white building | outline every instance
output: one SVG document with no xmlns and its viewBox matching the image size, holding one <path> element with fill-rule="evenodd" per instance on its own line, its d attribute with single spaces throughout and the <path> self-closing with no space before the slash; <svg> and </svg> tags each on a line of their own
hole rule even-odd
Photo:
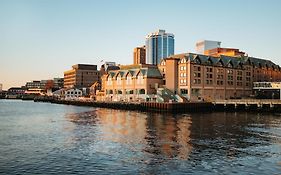
<svg viewBox="0 0 281 175">
<path fill-rule="evenodd" d="M 200 41 L 196 43 L 196 52 L 200 54 L 204 54 L 204 51 L 216 48 L 220 48 L 221 46 L 221 42 L 219 41 L 203 40 L 204 41 Z"/>
<path fill-rule="evenodd" d="M 82 91 L 78 89 L 67 89 L 69 90 L 65 90 L 64 95 L 65 93 L 65 100 L 70 100 L 79 99 L 77 98 L 82 97 Z"/>
</svg>

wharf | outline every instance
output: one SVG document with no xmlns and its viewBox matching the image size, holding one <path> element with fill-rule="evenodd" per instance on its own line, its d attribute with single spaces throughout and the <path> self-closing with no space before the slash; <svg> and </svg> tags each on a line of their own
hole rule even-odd
<svg viewBox="0 0 281 175">
<path fill-rule="evenodd" d="M 174 113 L 197 112 L 206 112 L 213 111 L 211 112 L 224 111 L 241 111 L 264 112 L 281 112 L 281 100 L 273 99 L 243 99 L 219 100 L 212 102 L 201 102 L 169 103 L 145 102 L 99 102 L 88 100 L 61 100 L 49 98 L 35 98 L 34 101 L 37 102 L 49 102 L 59 104 L 73 105 L 80 106 L 86 106 L 103 108 L 107 108 L 123 110 L 132 110 L 148 112 L 161 112 Z"/>
<path fill-rule="evenodd" d="M 269 112 L 281 112 L 281 100 L 277 99 L 232 99 L 230 100 L 218 100 L 213 102 L 214 108 L 215 110 L 219 111 L 223 110 L 224 111 L 257 111 L 264 112 L 262 111 Z"/>
<path fill-rule="evenodd" d="M 107 108 L 123 110 L 132 110 L 148 112 L 164 112 L 173 113 L 194 112 L 198 112 L 211 111 L 213 108 L 213 104 L 209 102 L 198 102 L 176 103 L 168 103 L 146 102 L 141 102 L 137 103 L 129 102 L 96 102 L 88 100 L 83 101 L 73 100 L 72 101 L 68 100 L 60 100 L 48 98 L 35 98 L 34 101 L 37 102 L 49 102 L 59 104 L 73 105 L 80 106 L 87 106 L 103 108 Z"/>
</svg>

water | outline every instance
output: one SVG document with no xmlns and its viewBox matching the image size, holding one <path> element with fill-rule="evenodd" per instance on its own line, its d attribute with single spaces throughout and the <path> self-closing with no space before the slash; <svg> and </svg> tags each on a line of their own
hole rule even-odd
<svg viewBox="0 0 281 175">
<path fill-rule="evenodd" d="M 281 114 L 229 113 L 181 114 L 176 115 L 144 113 L 116 110 L 62 105 L 11 100 L 0 100 L 0 174 L 281 174 Z"/>
</svg>

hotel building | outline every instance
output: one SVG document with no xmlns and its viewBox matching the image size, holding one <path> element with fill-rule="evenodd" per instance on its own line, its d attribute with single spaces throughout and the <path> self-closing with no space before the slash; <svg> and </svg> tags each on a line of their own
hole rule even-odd
<svg viewBox="0 0 281 175">
<path fill-rule="evenodd" d="M 174 54 L 174 35 L 169 33 L 165 33 L 165 30 L 159 30 L 155 32 L 148 35 L 147 34 L 146 41 L 146 62 L 147 64 L 151 64 L 158 65 L 160 62 L 160 60 Z"/>
<path fill-rule="evenodd" d="M 100 74 L 98 70 L 97 69 L 97 65 L 81 64 L 75 64 L 77 65 L 73 65 L 71 70 L 67 71 L 64 72 L 64 88 L 74 88 L 72 87 L 81 88 L 88 88 L 93 84 L 98 81 L 100 81 Z"/>
<path fill-rule="evenodd" d="M 159 68 L 163 77 L 165 87 L 169 89 L 173 92 L 192 101 L 197 100 L 205 100 L 210 101 L 218 99 L 224 99 L 235 98 L 248 97 L 252 94 L 253 82 L 266 81 L 281 81 L 281 70 L 279 66 L 268 60 L 245 56 L 235 57 L 220 55 L 220 57 L 215 57 L 204 55 L 189 53 L 183 53 L 185 54 L 174 55 L 161 61 Z"/>
</svg>

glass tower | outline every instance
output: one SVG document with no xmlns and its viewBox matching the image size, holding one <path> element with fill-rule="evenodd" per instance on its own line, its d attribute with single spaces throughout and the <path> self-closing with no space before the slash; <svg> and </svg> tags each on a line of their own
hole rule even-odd
<svg viewBox="0 0 281 175">
<path fill-rule="evenodd" d="M 171 56 L 169 55 L 174 55 L 174 35 L 169 33 L 165 33 L 165 30 L 159 30 L 155 32 L 148 35 L 147 34 L 146 41 L 146 56 L 147 64 L 152 64 L 156 65 L 159 64 L 161 59 L 164 58 Z"/>
</svg>

